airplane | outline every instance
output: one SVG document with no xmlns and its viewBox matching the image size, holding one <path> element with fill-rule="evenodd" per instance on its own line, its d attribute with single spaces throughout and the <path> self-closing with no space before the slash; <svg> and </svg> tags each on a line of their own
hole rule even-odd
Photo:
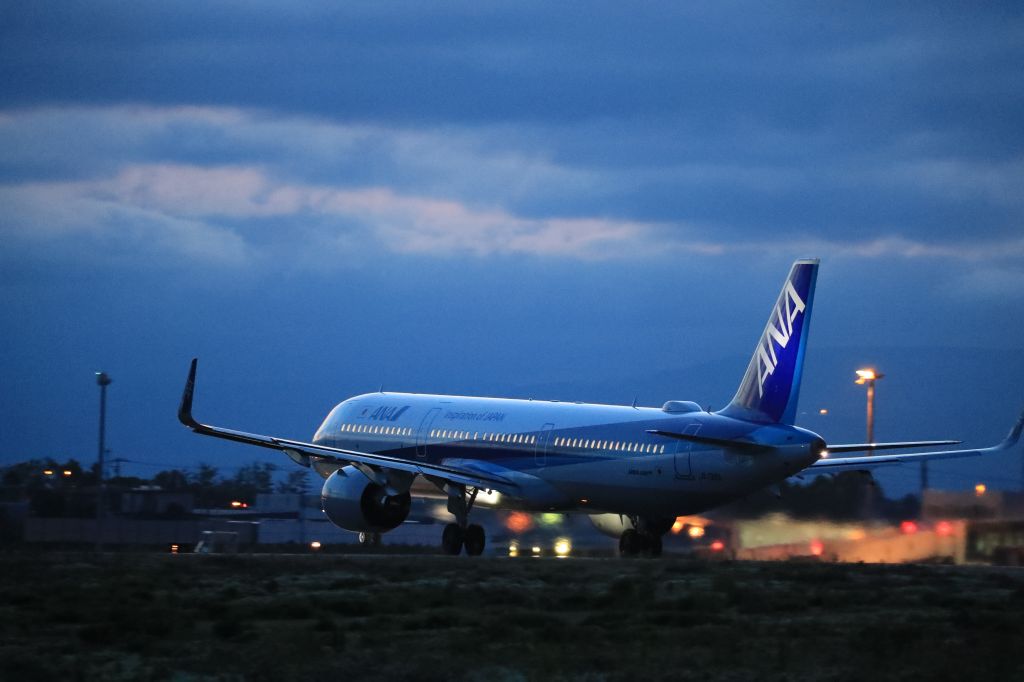
<svg viewBox="0 0 1024 682">
<path fill-rule="evenodd" d="M 482 555 L 486 544 L 484 527 L 469 520 L 477 501 L 513 511 L 587 513 L 599 529 L 618 538 L 621 556 L 661 555 L 662 539 L 677 517 L 702 513 L 800 473 L 825 473 L 942 459 L 992 455 L 1015 446 L 1024 427 L 1024 411 L 1003 442 L 989 448 L 874 455 L 878 451 L 957 445 L 951 440 L 828 445 L 822 436 L 794 424 L 819 262 L 804 258 L 793 263 L 733 399 L 725 408 L 711 413 L 692 401 L 670 400 L 660 408 L 551 401 L 378 392 L 354 396 L 333 407 L 310 442 L 243 432 L 201 424 L 191 416 L 198 360 L 193 358 L 179 408 L 179 420 L 196 433 L 280 451 L 325 478 L 321 495 L 323 512 L 337 527 L 378 537 L 398 526 L 409 516 L 412 495 L 443 497 L 454 520 L 444 527 L 440 544 L 446 554 Z"/>
</svg>

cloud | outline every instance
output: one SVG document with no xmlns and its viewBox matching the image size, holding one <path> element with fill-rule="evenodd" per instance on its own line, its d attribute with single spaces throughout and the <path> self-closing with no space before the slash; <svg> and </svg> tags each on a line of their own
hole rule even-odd
<svg viewBox="0 0 1024 682">
<path fill-rule="evenodd" d="M 38 257 L 50 259 L 90 260 L 99 265 L 120 264 L 125 266 L 180 265 L 213 265 L 236 268 L 247 266 L 253 256 L 251 247 L 234 230 L 211 223 L 106 199 L 96 195 L 88 183 L 43 183 L 0 188 L 0 203 L 6 208 L 0 220 L 0 232 L 8 243 L 6 257 L 12 257 L 20 248 Z"/>
<path fill-rule="evenodd" d="M 353 223 L 361 227 L 363 234 L 395 253 L 447 256 L 469 254 L 481 257 L 505 254 L 583 258 L 607 258 L 631 255 L 644 246 L 649 225 L 592 218 L 535 219 L 519 217 L 497 208 L 476 208 L 458 201 L 400 194 L 388 188 L 345 188 L 274 181 L 265 170 L 255 167 L 203 167 L 157 164 L 127 166 L 115 177 L 98 180 L 23 184 L 3 188 L 0 195 L 11 208 L 5 231 L 31 241 L 62 239 L 76 234 L 111 239 L 127 236 L 133 242 L 171 246 L 179 255 L 242 264 L 258 252 L 269 258 L 270 244 L 260 244 L 255 229 L 220 227 L 217 220 L 290 218 L 279 230 L 292 234 L 293 256 L 302 260 L 303 242 L 314 247 L 330 241 L 352 247 L 352 239 L 331 239 L 332 226 L 323 219 L 337 219 L 333 229 L 347 236 Z M 273 244 L 289 241 L 278 235 Z M 305 217 L 313 227 L 300 226 Z"/>
<path fill-rule="evenodd" d="M 829 152 L 829 135 L 773 129 L 760 122 L 741 128 L 722 150 L 689 129 L 667 138 L 657 129 L 624 129 L 614 122 L 567 128 L 551 124 L 425 127 L 334 120 L 231 107 L 120 105 L 96 107 L 48 107 L 7 111 L 0 118 L 0 187 L 13 212 L 0 221 L 1 229 L 24 250 L 38 249 L 48 238 L 51 256 L 58 238 L 79 240 L 78 259 L 130 252 L 174 254 L 176 262 L 221 263 L 232 268 L 260 268 L 284 256 L 296 268 L 334 269 L 381 254 L 437 258 L 515 256 L 601 261 L 742 255 L 819 255 L 836 258 L 931 259 L 974 264 L 986 258 L 1019 263 L 1023 157 L 975 158 L 936 153 L 949 142 L 940 135 L 914 135 L 853 156 Z"/>
</svg>

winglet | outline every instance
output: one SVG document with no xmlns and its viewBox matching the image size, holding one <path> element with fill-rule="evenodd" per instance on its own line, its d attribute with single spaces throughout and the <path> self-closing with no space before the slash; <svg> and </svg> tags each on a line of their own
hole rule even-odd
<svg viewBox="0 0 1024 682">
<path fill-rule="evenodd" d="M 1014 446 L 1019 440 L 1024 430 L 1024 411 L 1023 409 L 1017 421 L 1007 436 L 995 449 L 1002 450 L 1008 449 Z"/>
<path fill-rule="evenodd" d="M 189 373 L 182 396 L 178 412 L 179 421 L 184 425 L 193 429 L 197 429 L 202 426 L 192 417 L 192 407 L 197 365 L 197 358 L 193 358 L 191 364 Z"/>
</svg>

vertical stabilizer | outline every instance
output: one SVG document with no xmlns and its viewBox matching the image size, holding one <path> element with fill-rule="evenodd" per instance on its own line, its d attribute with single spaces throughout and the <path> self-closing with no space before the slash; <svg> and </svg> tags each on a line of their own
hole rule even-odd
<svg viewBox="0 0 1024 682">
<path fill-rule="evenodd" d="M 735 397 L 721 413 L 731 417 L 764 422 L 794 424 L 815 286 L 819 263 L 817 259 L 797 260 L 793 265 L 761 336 Z"/>
</svg>

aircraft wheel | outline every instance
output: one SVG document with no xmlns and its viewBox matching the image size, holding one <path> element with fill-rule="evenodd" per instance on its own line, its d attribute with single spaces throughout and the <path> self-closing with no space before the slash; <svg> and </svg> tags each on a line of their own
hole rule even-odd
<svg viewBox="0 0 1024 682">
<path fill-rule="evenodd" d="M 457 555 L 461 552 L 464 540 L 464 534 L 462 529 L 455 523 L 450 523 L 445 526 L 442 536 L 442 548 L 445 553 L 453 556 Z"/>
<path fill-rule="evenodd" d="M 381 533 L 372 532 L 360 532 L 358 536 L 358 541 L 361 546 L 371 546 L 375 547 L 381 545 Z"/>
<path fill-rule="evenodd" d="M 470 556 L 478 556 L 483 553 L 486 543 L 486 538 L 484 528 L 477 524 L 472 524 L 466 527 L 464 535 L 464 543 L 466 554 Z"/>
<path fill-rule="evenodd" d="M 621 557 L 629 557 L 636 556 L 640 551 L 642 544 L 642 539 L 639 533 L 635 530 L 630 528 L 625 530 L 620 537 L 619 546 L 619 552 Z"/>
</svg>

